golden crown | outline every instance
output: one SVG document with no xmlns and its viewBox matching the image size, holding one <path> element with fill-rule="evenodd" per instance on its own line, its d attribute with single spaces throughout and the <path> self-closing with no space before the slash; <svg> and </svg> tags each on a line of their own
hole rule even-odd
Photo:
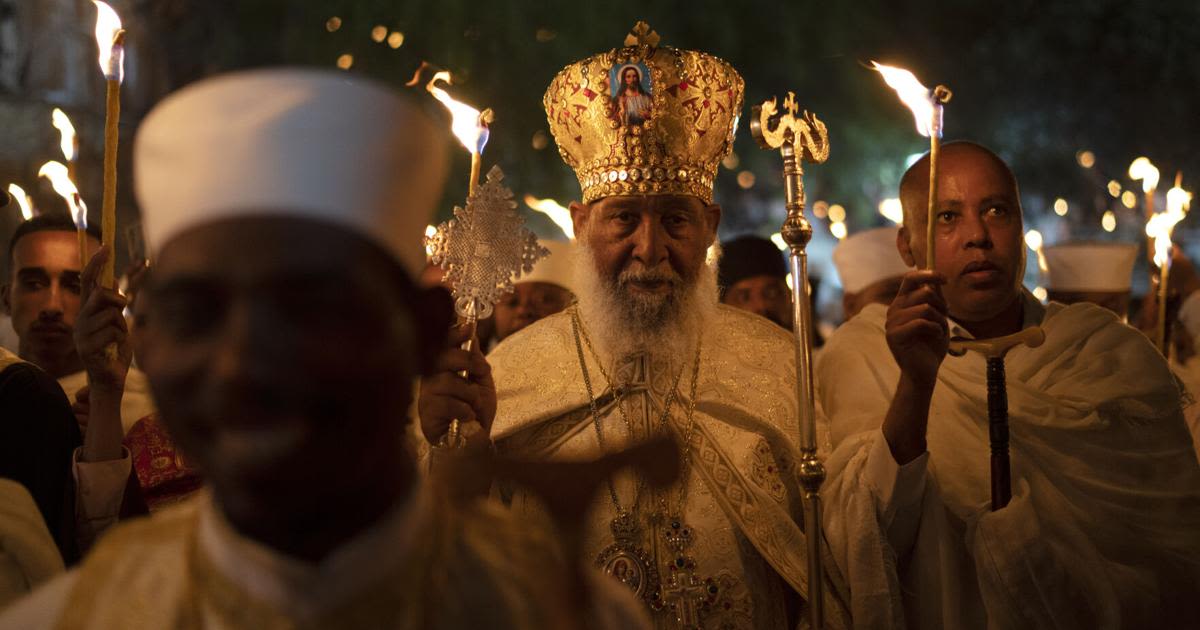
<svg viewBox="0 0 1200 630">
<path fill-rule="evenodd" d="M 742 78 L 727 62 L 705 53 L 658 46 L 659 36 L 644 22 L 638 22 L 622 46 L 574 63 L 558 73 L 543 98 L 549 124 L 564 161 L 574 169 L 582 187 L 584 203 L 612 195 L 691 194 L 711 203 L 714 177 L 720 162 L 731 150 L 745 90 Z"/>
</svg>

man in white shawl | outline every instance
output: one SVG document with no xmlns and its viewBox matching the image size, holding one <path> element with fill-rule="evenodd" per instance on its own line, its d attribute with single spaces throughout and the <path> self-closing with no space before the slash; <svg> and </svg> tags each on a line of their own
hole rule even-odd
<svg viewBox="0 0 1200 630">
<path fill-rule="evenodd" d="M 891 306 L 870 305 L 833 335 L 817 368 L 820 403 L 830 423 L 833 451 L 828 460 L 826 533 L 838 570 L 848 579 L 855 627 L 984 628 L 1091 628 L 1196 627 L 1200 617 L 1200 472 L 1181 413 L 1179 392 L 1166 363 L 1144 336 L 1092 304 L 1042 306 L 1018 285 L 1023 264 L 1022 217 L 1015 177 L 1001 159 L 982 146 L 958 141 L 943 146 L 936 219 L 934 269 L 909 272 Z M 984 358 L 976 354 L 946 356 L 951 336 L 993 338 L 1036 325 L 1042 326 L 1047 340 L 1038 348 L 1016 347 L 1006 357 L 1013 497 L 1006 508 L 989 510 L 989 446 Z M 900 186 L 906 221 L 897 238 L 898 250 L 910 266 L 925 259 L 929 156 L 909 169 Z"/>
</svg>

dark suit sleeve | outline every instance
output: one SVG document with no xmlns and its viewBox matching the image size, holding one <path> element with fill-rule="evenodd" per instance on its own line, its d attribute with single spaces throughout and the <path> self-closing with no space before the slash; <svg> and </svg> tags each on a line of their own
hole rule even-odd
<svg viewBox="0 0 1200 630">
<path fill-rule="evenodd" d="M 79 554 L 75 536 L 74 483 L 71 471 L 72 452 L 82 444 L 80 429 L 66 397 L 58 383 L 42 370 L 28 363 L 17 363 L 0 372 L 0 477 L 10 478 L 24 485 L 33 497 L 66 563 L 70 565 L 78 560 Z"/>
</svg>

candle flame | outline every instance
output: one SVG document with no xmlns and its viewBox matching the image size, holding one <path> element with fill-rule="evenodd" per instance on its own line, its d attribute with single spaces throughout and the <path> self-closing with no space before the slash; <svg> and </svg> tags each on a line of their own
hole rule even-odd
<svg viewBox="0 0 1200 630">
<path fill-rule="evenodd" d="M 52 112 L 52 124 L 60 133 L 60 146 L 65 160 L 69 162 L 76 160 L 78 151 L 76 139 L 76 132 L 74 127 L 66 113 L 59 108 L 55 108 Z"/>
<path fill-rule="evenodd" d="M 107 3 L 96 0 L 92 0 L 97 9 L 97 16 L 95 34 L 99 52 L 98 59 L 100 67 L 107 80 L 119 82 L 123 80 L 124 34 L 120 17 Z"/>
<path fill-rule="evenodd" d="M 930 90 L 923 85 L 911 71 L 902 68 L 885 65 L 872 61 L 872 68 L 882 75 L 886 84 L 894 90 L 900 99 L 913 113 L 918 133 L 929 138 L 934 132 L 941 138 L 941 106 L 936 103 Z"/>
<path fill-rule="evenodd" d="M 900 199 L 896 198 L 889 198 L 879 202 L 878 210 L 880 214 L 897 225 L 903 225 L 903 208 Z"/>
<path fill-rule="evenodd" d="M 427 90 L 449 110 L 452 116 L 452 132 L 462 145 L 473 154 L 481 154 L 488 140 L 489 133 L 488 126 L 492 119 L 491 109 L 486 109 L 482 112 L 466 104 L 452 98 L 446 90 L 435 85 L 439 80 L 444 82 L 448 85 L 452 85 L 452 75 L 447 71 L 442 71 L 434 74 L 426 86 Z"/>
<path fill-rule="evenodd" d="M 424 236 L 426 257 L 428 258 L 433 255 L 434 246 L 429 242 L 437 233 L 437 228 L 432 225 L 426 225 Z"/>
<path fill-rule="evenodd" d="M 1148 193 L 1155 191 L 1159 182 L 1160 176 L 1159 170 L 1145 157 L 1137 157 L 1131 164 L 1129 168 L 1128 174 L 1131 179 L 1137 180 L 1141 180 L 1143 185 L 1143 192 Z"/>
<path fill-rule="evenodd" d="M 1154 240 L 1154 263 L 1160 267 L 1165 264 L 1169 265 L 1171 244 L 1171 235 L 1176 224 L 1185 218 L 1190 207 L 1192 194 L 1177 185 L 1169 190 L 1167 194 L 1167 209 L 1163 212 L 1152 215 L 1146 225 L 1146 234 Z"/>
<path fill-rule="evenodd" d="M 528 207 L 544 214 L 571 240 L 575 239 L 573 224 L 569 209 L 561 205 L 552 199 L 539 199 L 531 195 L 525 195 L 524 201 Z"/>
<path fill-rule="evenodd" d="M 777 232 L 770 236 L 770 239 L 775 246 L 781 251 L 786 252 L 790 250 L 790 249 L 783 237 L 781 233 Z"/>
<path fill-rule="evenodd" d="M 61 163 L 53 160 L 44 164 L 39 171 L 38 176 L 47 178 L 51 183 L 56 193 L 66 201 L 70 209 L 77 228 L 82 229 L 87 229 L 87 207 L 74 184 L 68 175 L 67 167 Z"/>
<path fill-rule="evenodd" d="M 8 186 L 8 191 L 13 199 L 17 202 L 20 208 L 23 219 L 27 221 L 33 218 L 33 207 L 32 200 L 26 192 L 18 185 L 14 183 Z"/>
</svg>

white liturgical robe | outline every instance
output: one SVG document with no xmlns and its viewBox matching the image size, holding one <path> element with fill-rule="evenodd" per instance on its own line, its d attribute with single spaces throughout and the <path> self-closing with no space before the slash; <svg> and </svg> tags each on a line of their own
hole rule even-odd
<svg viewBox="0 0 1200 630">
<path fill-rule="evenodd" d="M 585 558 L 636 592 L 652 611 L 658 628 L 786 628 L 788 616 L 801 617 L 800 596 L 807 592 L 807 560 L 799 490 L 795 471 L 797 414 L 793 336 L 762 317 L 721 305 L 703 331 L 695 400 L 690 396 L 695 352 L 679 365 L 641 353 L 612 361 L 602 370 L 616 381 L 610 386 L 590 350 L 577 344 L 572 323 L 573 308 L 535 323 L 501 343 L 489 356 L 500 402 L 491 435 L 500 450 L 532 459 L 589 459 L 646 439 L 662 429 L 688 442 L 683 486 L 676 484 L 655 498 L 630 475 L 615 477 L 614 489 L 623 509 L 633 512 L 638 531 L 623 547 L 611 525 L 617 513 L 607 488 L 598 493 L 584 537 Z M 828 581 L 825 590 L 828 628 L 848 627 L 838 588 Z M 500 492 L 520 512 L 536 516 L 541 506 L 522 495 Z M 594 419 L 578 356 L 582 348 L 599 417 Z M 682 551 L 675 544 L 679 529 L 688 531 Z M 663 429 L 663 411 L 670 399 L 675 399 Z M 694 427 L 687 412 L 694 401 Z"/>
<path fill-rule="evenodd" d="M 1165 362 L 1144 336 L 1093 304 L 1042 306 L 1026 295 L 1025 325 L 1041 324 L 1047 339 L 1039 348 L 1016 347 L 1006 357 L 1012 481 L 1012 503 L 994 512 L 990 510 L 990 465 L 985 360 L 977 354 L 946 358 L 940 369 L 929 416 L 926 454 L 901 468 L 896 465 L 880 429 L 900 375 L 885 339 L 886 306 L 871 305 L 831 337 L 818 368 L 819 400 L 831 424 L 834 451 L 827 461 L 826 534 L 839 568 L 849 583 L 856 628 L 1108 628 L 1197 627 L 1200 615 L 1200 472 L 1181 413 L 1179 391 Z M 952 322 L 952 335 L 966 334 Z"/>
<path fill-rule="evenodd" d="M 152 628 L 180 628 L 226 630 L 458 628 L 483 627 L 537 629 L 553 625 L 551 614 L 566 600 L 559 588 L 565 567 L 548 537 L 491 505 L 451 506 L 431 485 L 419 483 L 412 495 L 374 525 L 315 564 L 287 557 L 238 533 L 222 516 L 207 491 L 152 516 L 113 529 L 77 569 L 58 577 L 0 614 L 0 630 Z M 614 630 L 645 627 L 646 620 L 630 596 L 597 575 L 584 575 L 589 582 L 592 627 Z"/>
</svg>

